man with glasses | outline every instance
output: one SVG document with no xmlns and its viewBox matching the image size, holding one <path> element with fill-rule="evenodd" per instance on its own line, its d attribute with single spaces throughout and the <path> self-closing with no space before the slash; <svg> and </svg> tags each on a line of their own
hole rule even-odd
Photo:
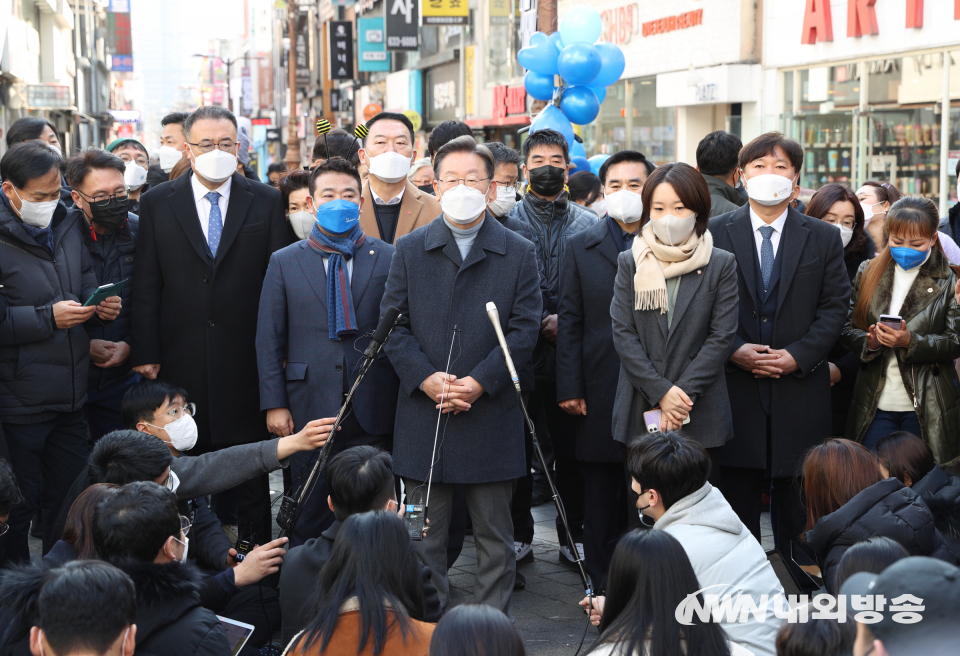
<svg viewBox="0 0 960 656">
<path fill-rule="evenodd" d="M 487 217 L 486 204 L 496 196 L 494 161 L 490 151 L 469 136 L 461 136 L 440 147 L 434 160 L 437 180 L 433 183 L 444 213 L 428 225 L 398 240 L 380 310 L 393 306 L 399 308 L 402 317 L 385 349 L 401 381 L 394 435 L 394 471 L 405 479 L 406 503 L 427 503 L 431 527 L 423 541 L 414 542 L 416 550 L 430 567 L 444 607 L 448 604 L 447 550 L 454 486 L 462 486 L 477 545 L 476 601 L 508 612 L 515 581 L 515 559 L 510 504 L 515 481 L 525 473 L 523 420 L 497 338 L 486 312 L 486 303 L 493 302 L 499 311 L 500 323 L 515 363 L 522 367 L 531 355 L 539 329 L 542 303 L 533 244 Z M 445 415 L 435 455 L 433 450 L 439 411 Z M 430 499 L 426 490 L 432 473 Z"/>
<path fill-rule="evenodd" d="M 128 281 L 118 294 L 122 300 L 121 312 L 115 321 L 105 326 L 86 323 L 85 328 L 90 340 L 90 360 L 86 402 L 84 408 L 92 443 L 108 432 L 123 428 L 120 409 L 123 394 L 140 379 L 132 370 L 129 359 L 131 347 L 129 338 L 131 317 L 130 287 L 138 227 L 138 217 L 128 211 L 128 192 L 124 177 L 125 165 L 121 158 L 103 150 L 90 148 L 67 160 L 66 178 L 71 187 L 74 206 L 68 213 L 76 217 L 77 229 L 92 260 L 98 284 L 105 285 Z"/>
<path fill-rule="evenodd" d="M 258 442 L 267 437 L 265 413 L 261 412 L 255 348 L 257 315 L 264 276 L 272 253 L 294 241 L 280 192 L 237 173 L 237 123 L 234 115 L 223 107 L 207 106 L 197 110 L 184 121 L 187 152 L 192 171 L 143 195 L 141 200 L 140 229 L 134 263 L 132 365 L 144 377 L 177 381 L 205 411 L 197 415 L 198 440 L 193 452 L 202 454 L 228 446 Z M 221 495 L 214 499 L 215 509 L 225 525 L 238 526 L 246 538 L 265 543 L 270 534 L 269 493 L 266 476 L 258 476 L 238 487 L 234 497 Z"/>
<path fill-rule="evenodd" d="M 141 194 L 149 188 L 147 181 L 149 162 L 149 154 L 144 146 L 137 140 L 130 138 L 116 140 L 107 146 L 106 151 L 118 155 L 125 164 L 125 173 L 124 177 L 128 194 L 128 210 L 135 214 L 139 214 L 139 202 Z"/>
</svg>

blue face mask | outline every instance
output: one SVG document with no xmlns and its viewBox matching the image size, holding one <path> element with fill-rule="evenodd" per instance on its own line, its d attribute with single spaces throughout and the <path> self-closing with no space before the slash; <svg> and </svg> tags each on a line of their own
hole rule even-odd
<svg viewBox="0 0 960 656">
<path fill-rule="evenodd" d="M 323 204 L 317 208 L 316 219 L 321 228 L 327 232 L 336 235 L 342 235 L 352 230 L 359 220 L 360 208 L 358 204 L 348 200 L 336 199 Z"/>
<path fill-rule="evenodd" d="M 929 251 L 923 251 L 906 247 L 890 247 L 890 252 L 893 259 L 902 269 L 909 270 L 921 265 L 927 258 Z"/>
</svg>

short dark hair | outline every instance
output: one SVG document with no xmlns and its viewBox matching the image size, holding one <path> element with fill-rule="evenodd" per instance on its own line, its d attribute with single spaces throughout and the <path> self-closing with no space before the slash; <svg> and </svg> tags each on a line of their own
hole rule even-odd
<svg viewBox="0 0 960 656">
<path fill-rule="evenodd" d="M 64 169 L 64 160 L 40 141 L 32 140 L 16 144 L 9 148 L 0 160 L 0 180 L 8 181 L 18 189 L 23 189 L 31 180 L 40 178 L 48 174 L 55 169 L 61 173 Z"/>
<path fill-rule="evenodd" d="M 283 173 L 287 171 L 286 167 L 285 162 L 275 162 L 268 165 L 267 172 L 268 176 L 271 173 Z"/>
<path fill-rule="evenodd" d="M 312 155 L 313 160 L 322 159 L 329 159 L 333 157 L 341 157 L 349 161 L 356 167 L 359 163 L 359 143 L 355 136 L 348 133 L 341 128 L 335 128 L 325 135 L 318 136 L 313 146 Z"/>
<path fill-rule="evenodd" d="M 625 150 L 616 153 L 608 158 L 601 166 L 599 172 L 599 178 L 604 186 L 608 172 L 611 167 L 625 162 L 629 162 L 643 164 L 646 168 L 648 177 L 655 167 L 651 168 L 652 163 L 639 151 Z"/>
<path fill-rule="evenodd" d="M 674 503 L 700 489 L 707 481 L 711 465 L 710 457 L 704 447 L 678 430 L 640 435 L 629 444 L 627 454 L 627 470 L 643 490 L 655 489 L 662 497 L 665 509 L 669 509 Z"/>
<path fill-rule="evenodd" d="M 484 144 L 492 154 L 494 159 L 495 167 L 501 164 L 515 164 L 518 169 L 518 174 L 523 161 L 519 154 L 515 149 L 511 148 L 500 142 L 485 142 Z"/>
<path fill-rule="evenodd" d="M 717 177 L 726 177 L 738 167 L 738 156 L 743 144 L 738 135 L 719 130 L 706 135 L 699 143 L 696 152 L 697 167 L 701 173 Z"/>
<path fill-rule="evenodd" d="M 316 182 L 319 177 L 324 174 L 333 173 L 347 175 L 352 177 L 356 180 L 358 191 L 362 191 L 362 182 L 358 171 L 356 167 L 345 159 L 338 157 L 333 157 L 328 159 L 314 168 L 309 177 L 309 191 L 312 196 L 316 188 Z"/>
<path fill-rule="evenodd" d="M 569 199 L 576 203 L 591 204 L 599 197 L 603 190 L 603 186 L 599 177 L 589 171 L 579 171 L 568 178 Z"/>
<path fill-rule="evenodd" d="M 528 161 L 530 152 L 534 147 L 548 145 L 561 146 L 566 163 L 570 163 L 569 146 L 564 135 L 557 131 L 550 129 L 542 129 L 528 135 L 522 146 L 523 159 L 525 163 Z"/>
<path fill-rule="evenodd" d="M 327 469 L 327 485 L 337 520 L 342 522 L 351 515 L 371 511 L 381 510 L 395 492 L 391 454 L 371 446 L 357 446 L 345 450 L 331 459 Z"/>
<path fill-rule="evenodd" d="M 452 120 L 448 120 L 442 122 L 433 129 L 428 137 L 427 150 L 429 156 L 432 160 L 437 152 L 443 145 L 460 136 L 473 136 L 473 131 L 467 124 L 460 121 Z"/>
<path fill-rule="evenodd" d="M 862 572 L 880 574 L 888 567 L 899 560 L 911 556 L 906 548 L 898 542 L 886 536 L 873 536 L 865 540 L 857 543 L 849 547 L 844 553 L 836 567 L 833 577 L 832 592 L 839 593 L 845 581 L 854 574 Z"/>
<path fill-rule="evenodd" d="M 792 623 L 784 622 L 776 634 L 776 656 L 839 656 L 852 653 L 857 634 L 856 622 L 840 622 L 835 619 L 826 617 L 813 617 L 802 622 Z"/>
<path fill-rule="evenodd" d="M 921 438 L 907 431 L 897 431 L 879 440 L 873 449 L 879 460 L 888 471 L 888 476 L 896 478 L 906 485 L 906 479 L 909 475 L 911 485 L 915 484 L 933 469 L 936 463 L 929 445 Z"/>
<path fill-rule="evenodd" d="M 794 175 L 800 173 L 803 165 L 804 154 L 802 146 L 796 141 L 778 132 L 767 132 L 755 138 L 740 150 L 738 163 L 741 169 L 745 168 L 750 162 L 769 155 L 774 155 L 778 149 L 784 154 L 794 168 Z"/>
<path fill-rule="evenodd" d="M 173 456 L 161 440 L 151 435 L 134 430 L 123 429 L 109 433 L 101 438 L 94 447 L 88 459 L 89 483 L 110 483 L 122 485 L 138 481 L 153 481 L 163 475 L 173 460 Z"/>
<path fill-rule="evenodd" d="M 136 425 L 141 421 L 152 421 L 156 411 L 167 403 L 178 397 L 184 398 L 184 403 L 188 401 L 187 392 L 177 384 L 161 379 L 144 379 L 128 389 L 122 400 L 121 407 L 121 414 L 124 427 L 130 430 L 136 430 Z"/>
<path fill-rule="evenodd" d="M 526 652 L 523 640 L 513 623 L 503 612 L 490 606 L 481 604 L 464 604 L 455 607 L 445 614 L 437 624 L 430 643 L 429 656 L 474 656 L 478 655 L 491 656 L 524 656 Z"/>
<path fill-rule="evenodd" d="M 0 457 L 0 516 L 8 515 L 11 509 L 23 500 L 22 494 L 19 490 L 14 472 L 6 459 Z"/>
<path fill-rule="evenodd" d="M 647 179 L 641 193 L 643 206 L 640 221 L 640 227 L 644 226 L 650 219 L 650 208 L 653 202 L 652 197 L 655 190 L 660 184 L 666 183 L 670 184 L 687 209 L 693 210 L 696 214 L 695 232 L 698 237 L 703 235 L 707 231 L 709 222 L 711 205 L 710 190 L 701 174 L 689 165 L 681 162 L 673 162 L 657 168 Z"/>
<path fill-rule="evenodd" d="M 8 147 L 12 146 L 16 144 L 40 138 L 44 128 L 49 127 L 54 133 L 58 134 L 57 130 L 53 123 L 46 119 L 32 116 L 27 116 L 16 120 L 7 130 L 6 141 Z"/>
<path fill-rule="evenodd" d="M 449 155 L 455 153 L 468 153 L 477 155 L 483 160 L 487 176 L 492 179 L 495 171 L 494 159 L 492 153 L 482 144 L 478 144 L 472 136 L 464 135 L 455 138 L 441 146 L 433 158 L 433 166 L 437 179 L 441 179 L 441 168 L 443 160 Z"/>
<path fill-rule="evenodd" d="M 98 560 L 78 560 L 50 570 L 46 574 L 38 595 L 36 624 L 43 632 L 45 639 L 57 654 L 63 655 L 81 652 L 105 654 L 119 637 L 136 621 L 136 594 L 134 584 L 128 575 L 113 565 Z"/>
<path fill-rule="evenodd" d="M 125 162 L 118 156 L 105 150 L 90 147 L 69 158 L 66 162 L 65 177 L 69 186 L 75 189 L 83 185 L 85 178 L 95 169 L 113 169 L 123 176 L 125 172 Z"/>
<path fill-rule="evenodd" d="M 411 146 L 413 145 L 414 131 L 412 122 L 407 116 L 401 113 L 389 112 L 381 112 L 368 120 L 365 125 L 368 131 L 370 130 L 375 123 L 384 120 L 391 120 L 400 122 L 408 129 L 411 141 Z M 364 144 L 366 144 L 367 137 L 364 137 Z"/>
<path fill-rule="evenodd" d="M 237 121 L 235 115 L 229 110 L 221 106 L 214 105 L 200 107 L 192 113 L 188 115 L 183 124 L 185 135 L 189 135 L 194 124 L 200 120 L 227 120 L 231 122 L 235 129 L 239 130 Z"/>
<path fill-rule="evenodd" d="M 171 124 L 178 124 L 182 126 L 185 124 L 190 115 L 188 112 L 174 112 L 168 114 L 161 119 L 161 128 Z"/>
<path fill-rule="evenodd" d="M 290 194 L 296 191 L 305 189 L 309 191 L 310 187 L 311 170 L 297 169 L 285 173 L 277 183 L 277 187 L 283 195 L 285 202 L 289 200 Z"/>
<path fill-rule="evenodd" d="M 123 486 L 114 493 L 103 499 L 94 512 L 92 531 L 95 548 L 101 559 L 115 563 L 129 558 L 144 562 L 152 562 L 169 537 L 173 536 L 179 539 L 181 528 L 176 495 L 168 489 L 153 482 L 134 482 Z"/>
</svg>

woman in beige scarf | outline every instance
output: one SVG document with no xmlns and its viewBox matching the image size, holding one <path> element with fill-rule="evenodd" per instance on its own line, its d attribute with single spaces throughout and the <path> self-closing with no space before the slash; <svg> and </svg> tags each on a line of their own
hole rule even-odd
<svg viewBox="0 0 960 656">
<path fill-rule="evenodd" d="M 615 439 L 624 443 L 649 428 L 643 413 L 659 408 L 658 430 L 680 429 L 709 448 L 720 446 L 732 437 L 732 423 L 723 368 L 730 352 L 738 322 L 737 311 L 738 298 L 736 264 L 733 255 L 713 247 L 713 239 L 707 230 L 710 207 L 709 189 L 699 172 L 684 163 L 671 163 L 657 169 L 648 178 L 642 192 L 643 211 L 640 221 L 642 226 L 629 251 L 620 254 L 614 299 L 611 305 L 614 341 L 622 362 L 613 419 Z"/>
</svg>

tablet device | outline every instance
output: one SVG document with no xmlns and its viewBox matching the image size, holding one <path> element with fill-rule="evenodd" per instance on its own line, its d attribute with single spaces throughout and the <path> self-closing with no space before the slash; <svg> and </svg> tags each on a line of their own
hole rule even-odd
<svg viewBox="0 0 960 656">
<path fill-rule="evenodd" d="M 217 617 L 220 621 L 226 633 L 232 656 L 237 656 L 254 631 L 254 626 L 217 615 Z"/>
<path fill-rule="evenodd" d="M 116 283 L 100 286 L 82 306 L 87 307 L 97 305 L 107 298 L 114 296 L 119 296 L 121 288 L 129 282 L 129 278 Z"/>
</svg>

